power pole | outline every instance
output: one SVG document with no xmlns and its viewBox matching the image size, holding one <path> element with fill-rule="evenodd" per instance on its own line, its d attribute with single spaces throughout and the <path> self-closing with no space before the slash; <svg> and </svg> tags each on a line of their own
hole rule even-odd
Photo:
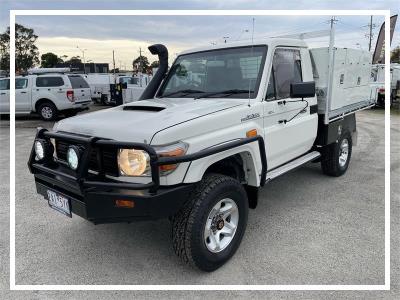
<svg viewBox="0 0 400 300">
<path fill-rule="evenodd" d="M 369 35 L 369 51 L 371 51 L 372 37 L 372 28 L 373 22 L 372 24 L 373 18 L 373 17 L 371 14 L 370 21 L 370 25 L 369 23 L 370 27 L 369 25 L 370 30 Z"/>
<path fill-rule="evenodd" d="M 363 27 L 368 27 L 369 29 L 369 33 L 365 35 L 369 40 L 369 46 L 368 48 L 370 52 L 372 48 L 372 40 L 374 36 L 373 32 L 374 31 L 372 30 L 376 28 L 376 24 L 373 23 L 373 17 L 371 14 L 370 19 L 370 23 L 369 23 Z"/>
<path fill-rule="evenodd" d="M 252 38 L 252 45 L 254 41 L 254 31 L 255 23 L 255 19 L 253 16 L 252 21 L 252 35 L 251 40 Z"/>
<path fill-rule="evenodd" d="M 114 49 L 113 51 L 113 66 L 114 80 L 114 84 L 116 84 L 115 69 L 115 62 Z"/>
<path fill-rule="evenodd" d="M 140 46 L 139 48 L 139 55 L 140 53 L 139 58 L 139 72 L 142 73 L 142 51 Z"/>
</svg>

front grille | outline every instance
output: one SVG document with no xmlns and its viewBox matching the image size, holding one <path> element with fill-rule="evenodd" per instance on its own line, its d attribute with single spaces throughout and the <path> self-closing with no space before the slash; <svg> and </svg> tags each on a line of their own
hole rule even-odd
<svg viewBox="0 0 400 300">
<path fill-rule="evenodd" d="M 117 149 L 105 147 L 101 149 L 97 148 L 93 148 L 90 154 L 89 169 L 95 171 L 100 171 L 98 160 L 98 155 L 101 155 L 100 159 L 101 158 L 103 166 L 103 173 L 113 176 L 118 176 L 119 172 L 118 168 L 117 159 L 118 150 Z M 69 143 L 65 141 L 60 140 L 56 140 L 56 152 L 58 159 L 67 162 L 67 153 L 69 146 L 73 145 L 83 147 L 83 145 Z"/>
</svg>

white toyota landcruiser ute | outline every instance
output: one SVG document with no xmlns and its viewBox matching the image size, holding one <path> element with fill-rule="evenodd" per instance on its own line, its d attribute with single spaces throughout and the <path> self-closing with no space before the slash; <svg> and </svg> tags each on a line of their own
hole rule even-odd
<svg viewBox="0 0 400 300">
<path fill-rule="evenodd" d="M 32 69 L 32 74 L 24 76 L 17 76 L 15 80 L 15 111 L 17 115 L 36 113 L 45 121 L 53 121 L 61 114 L 70 117 L 75 115 L 79 112 L 88 109 L 91 102 L 90 88 L 88 84 L 82 76 L 77 74 L 66 74 L 53 71 L 57 68 L 51 68 L 47 69 Z M 10 78 L 0 79 L 0 114 L 10 114 Z"/>
<path fill-rule="evenodd" d="M 38 193 L 44 196 L 51 207 L 68 216 L 78 215 L 96 224 L 164 218 L 171 219 L 173 246 L 176 254 L 184 261 L 206 271 L 213 271 L 229 260 L 238 248 L 245 231 L 249 208 L 257 208 L 258 190 L 269 181 L 308 162 L 320 162 L 324 173 L 331 176 L 342 176 L 348 168 L 356 135 L 355 111 L 373 106 L 369 96 L 370 57 L 368 53 L 358 50 L 331 48 L 309 49 L 303 40 L 275 38 L 249 43 L 226 44 L 191 50 L 180 54 L 168 72 L 168 52 L 165 46 L 159 44 L 148 47 L 151 53 L 159 55 L 160 67 L 139 101 L 63 120 L 55 124 L 53 131 L 38 128 L 28 165 L 35 178 Z"/>
</svg>

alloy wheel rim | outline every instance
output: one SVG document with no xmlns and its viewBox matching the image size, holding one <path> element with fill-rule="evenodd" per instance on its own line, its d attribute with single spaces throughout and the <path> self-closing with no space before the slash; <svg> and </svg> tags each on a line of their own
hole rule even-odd
<svg viewBox="0 0 400 300">
<path fill-rule="evenodd" d="M 223 251 L 232 241 L 235 235 L 239 220 L 239 211 L 235 201 L 229 198 L 224 198 L 217 203 L 211 210 L 207 218 L 204 230 L 204 241 L 206 246 L 209 251 L 213 253 L 217 253 Z"/>
<path fill-rule="evenodd" d="M 50 107 L 45 106 L 45 107 L 42 108 L 41 112 L 43 117 L 47 119 L 50 119 L 52 117 L 53 113 Z"/>
<path fill-rule="evenodd" d="M 346 164 L 348 159 L 349 151 L 349 143 L 347 139 L 343 139 L 340 145 L 340 147 L 339 152 L 340 150 L 339 157 L 339 163 L 340 167 L 344 167 Z"/>
</svg>

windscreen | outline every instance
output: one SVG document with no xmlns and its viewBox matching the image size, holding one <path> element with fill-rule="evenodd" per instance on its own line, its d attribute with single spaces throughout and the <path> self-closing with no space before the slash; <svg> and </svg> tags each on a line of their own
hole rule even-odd
<svg viewBox="0 0 400 300">
<path fill-rule="evenodd" d="M 79 75 L 70 75 L 68 76 L 69 78 L 73 89 L 80 88 L 89 88 L 89 86 L 85 79 Z"/>
<path fill-rule="evenodd" d="M 267 46 L 248 46 L 242 47 L 219 49 L 188 54 L 179 56 L 171 68 L 165 81 L 158 94 L 158 97 L 166 97 L 187 98 L 196 97 L 200 98 L 204 96 L 211 97 L 244 98 L 242 99 L 255 98 L 257 94 L 264 64 Z"/>
</svg>

